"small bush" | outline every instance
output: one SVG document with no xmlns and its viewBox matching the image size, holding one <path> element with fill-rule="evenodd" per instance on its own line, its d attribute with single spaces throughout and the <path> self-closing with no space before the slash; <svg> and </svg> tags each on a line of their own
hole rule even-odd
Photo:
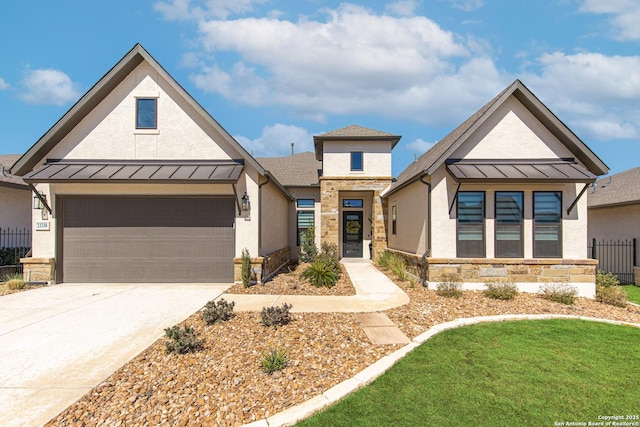
<svg viewBox="0 0 640 427">
<path fill-rule="evenodd" d="M 461 287 L 462 286 L 459 275 L 455 274 L 442 274 L 442 282 L 438 283 L 437 287 L 436 294 L 445 297 L 460 298 L 463 294 Z"/>
<path fill-rule="evenodd" d="M 211 301 L 207 302 L 204 308 L 201 313 L 202 317 L 206 324 L 210 325 L 213 324 L 229 320 L 233 315 L 233 309 L 235 305 L 235 302 L 228 303 L 225 299 L 221 299 L 218 301 Z"/>
<path fill-rule="evenodd" d="M 185 354 L 190 352 L 194 352 L 201 349 L 204 344 L 204 339 L 201 340 L 193 328 L 185 325 L 184 328 L 180 328 L 177 324 L 172 327 L 165 329 L 165 334 L 167 338 L 165 341 L 165 345 L 168 353 L 181 354 Z"/>
<path fill-rule="evenodd" d="M 263 372 L 270 375 L 274 372 L 281 370 L 287 366 L 288 362 L 288 355 L 286 350 L 279 347 L 273 347 L 263 353 L 260 362 Z"/>
<path fill-rule="evenodd" d="M 247 288 L 252 285 L 252 273 L 251 262 L 249 252 L 246 248 L 243 248 L 241 256 L 242 263 L 241 270 L 242 281 L 244 287 Z"/>
<path fill-rule="evenodd" d="M 562 284 L 554 283 L 552 284 L 546 284 L 540 287 L 540 291 L 545 299 L 564 304 L 568 305 L 572 305 L 577 295 L 577 289 L 573 286 L 566 284 Z"/>
<path fill-rule="evenodd" d="M 603 286 L 597 286 L 596 289 L 596 300 L 603 303 L 623 308 L 627 306 L 628 296 L 624 289 L 619 286 L 611 286 L 607 287 Z"/>
<path fill-rule="evenodd" d="M 597 270 L 596 275 L 596 287 L 603 287 L 607 288 L 621 285 L 618 279 L 612 272 L 606 273 L 602 270 Z"/>
<path fill-rule="evenodd" d="M 317 254 L 317 248 L 315 244 L 315 229 L 316 228 L 312 227 L 305 230 L 305 231 L 301 237 L 300 248 L 300 253 L 299 257 L 301 262 L 313 262 Z"/>
<path fill-rule="evenodd" d="M 4 276 L 3 280 L 9 290 L 21 290 L 25 288 L 26 284 L 21 273 L 11 273 Z"/>
<path fill-rule="evenodd" d="M 321 246 L 321 253 L 329 257 L 335 261 L 337 263 L 339 263 L 340 259 L 339 249 L 337 244 L 324 242 Z"/>
<path fill-rule="evenodd" d="M 490 283 L 486 283 L 485 286 L 486 288 L 483 292 L 484 295 L 490 298 L 501 300 L 512 300 L 518 293 L 517 286 L 510 282 L 494 282 Z"/>
<path fill-rule="evenodd" d="M 276 328 L 279 326 L 283 326 L 289 323 L 291 320 L 290 310 L 293 306 L 285 303 L 281 306 L 277 306 L 263 307 L 261 314 L 262 324 L 267 327 L 272 326 Z"/>
<path fill-rule="evenodd" d="M 330 288 L 334 286 L 339 279 L 339 275 L 336 271 L 336 266 L 330 258 L 325 259 L 323 258 L 319 258 L 309 265 L 302 273 L 302 277 L 309 280 L 312 285 L 318 287 L 325 287 Z M 338 263 L 337 268 L 340 268 Z"/>
<path fill-rule="evenodd" d="M 377 261 L 378 265 L 384 269 L 389 271 L 396 276 L 399 280 L 404 281 L 408 280 L 410 276 L 407 268 L 405 259 L 401 256 L 392 252 L 388 251 L 384 251 L 381 255 L 378 256 Z"/>
<path fill-rule="evenodd" d="M 377 257 L 376 261 L 379 266 L 384 269 L 389 269 L 393 258 L 394 254 L 388 251 L 384 251 Z"/>
</svg>

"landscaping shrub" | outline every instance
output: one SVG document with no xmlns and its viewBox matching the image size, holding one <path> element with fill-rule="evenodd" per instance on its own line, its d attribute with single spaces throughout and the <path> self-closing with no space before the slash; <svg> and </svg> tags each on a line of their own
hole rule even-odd
<svg viewBox="0 0 640 427">
<path fill-rule="evenodd" d="M 273 326 L 277 329 L 278 326 L 283 326 L 287 324 L 291 321 L 290 310 L 293 306 L 285 303 L 281 306 L 277 306 L 263 307 L 261 314 L 262 324 L 267 327 Z"/>
<path fill-rule="evenodd" d="M 445 297 L 460 298 L 463 294 L 462 290 L 462 286 L 459 275 L 455 274 L 442 274 L 442 282 L 438 283 L 437 287 L 436 294 Z"/>
<path fill-rule="evenodd" d="M 540 287 L 540 291 L 545 299 L 564 304 L 568 305 L 572 305 L 577 294 L 577 289 L 573 286 L 566 284 L 550 283 L 544 285 Z"/>
<path fill-rule="evenodd" d="M 407 268 L 405 259 L 401 256 L 395 253 L 389 251 L 385 251 L 379 255 L 376 261 L 380 267 L 391 272 L 393 274 L 400 280 L 403 281 L 408 280 L 410 276 Z"/>
<path fill-rule="evenodd" d="M 250 257 L 249 252 L 245 247 L 242 251 L 241 258 L 242 262 L 241 271 L 242 281 L 245 288 L 251 286 L 252 278 L 252 271 Z"/>
<path fill-rule="evenodd" d="M 263 372 L 270 375 L 274 372 L 281 370 L 287 366 L 288 362 L 288 355 L 286 350 L 279 347 L 273 347 L 263 353 L 260 362 Z"/>
<path fill-rule="evenodd" d="M 25 288 L 26 284 L 21 273 L 12 273 L 4 276 L 4 282 L 9 290 L 21 290 Z"/>
<path fill-rule="evenodd" d="M 486 288 L 483 292 L 484 295 L 490 298 L 501 300 L 510 300 L 514 298 L 518 293 L 517 286 L 510 282 L 493 282 L 489 283 L 484 283 Z"/>
<path fill-rule="evenodd" d="M 339 263 L 340 259 L 339 249 L 337 244 L 324 242 L 321 246 L 321 254 L 323 254 L 329 257 L 335 261 L 337 263 Z"/>
<path fill-rule="evenodd" d="M 165 341 L 165 345 L 168 353 L 183 354 L 200 350 L 204 344 L 204 339 L 201 340 L 193 328 L 185 325 L 184 328 L 180 328 L 177 324 L 172 327 L 165 329 L 165 334 L 167 338 Z"/>
<path fill-rule="evenodd" d="M 376 260 L 377 264 L 382 268 L 386 270 L 389 269 L 392 261 L 392 256 L 393 258 L 394 254 L 388 251 L 385 251 L 378 255 L 378 256 Z"/>
<path fill-rule="evenodd" d="M 609 287 L 596 287 L 596 300 L 603 303 L 623 308 L 627 306 L 628 296 L 624 289 L 619 286 L 613 286 Z"/>
<path fill-rule="evenodd" d="M 621 285 L 618 279 L 612 272 L 606 273 L 602 270 L 597 270 L 596 275 L 596 287 L 605 287 L 607 288 Z"/>
<path fill-rule="evenodd" d="M 208 325 L 225 321 L 229 320 L 233 315 L 233 309 L 235 305 L 235 302 L 228 303 L 225 299 L 221 299 L 218 301 L 211 301 L 207 302 L 204 308 L 201 313 L 202 314 L 202 318 Z"/>
<path fill-rule="evenodd" d="M 301 237 L 301 251 L 299 256 L 300 262 L 312 262 L 315 258 L 317 254 L 317 248 L 315 244 L 315 228 L 311 227 L 306 230 Z"/>
<path fill-rule="evenodd" d="M 339 278 L 339 274 L 335 270 L 340 268 L 339 264 L 335 263 L 331 258 L 319 256 L 316 260 L 309 265 L 302 273 L 302 277 L 309 280 L 312 285 L 318 287 L 325 287 L 330 288 L 335 285 Z"/>
</svg>

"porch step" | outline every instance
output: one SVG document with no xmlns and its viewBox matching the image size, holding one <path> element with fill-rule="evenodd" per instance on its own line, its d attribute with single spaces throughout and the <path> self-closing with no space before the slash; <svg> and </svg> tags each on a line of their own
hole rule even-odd
<svg viewBox="0 0 640 427">
<path fill-rule="evenodd" d="M 356 313 L 355 316 L 362 326 L 365 333 L 372 343 L 376 345 L 403 344 L 407 344 L 411 341 L 384 313 Z"/>
</svg>

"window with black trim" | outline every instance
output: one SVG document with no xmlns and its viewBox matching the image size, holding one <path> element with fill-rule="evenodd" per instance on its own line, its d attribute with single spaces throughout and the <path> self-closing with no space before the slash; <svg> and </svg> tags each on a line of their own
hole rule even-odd
<svg viewBox="0 0 640 427">
<path fill-rule="evenodd" d="M 296 199 L 296 206 L 299 208 L 314 208 L 315 200 L 316 199 Z"/>
<path fill-rule="evenodd" d="M 355 152 L 351 152 L 351 171 L 363 171 L 363 152 L 359 151 Z"/>
<path fill-rule="evenodd" d="M 396 230 L 397 219 L 397 206 L 395 205 L 393 206 L 392 207 L 392 234 L 395 235 L 396 235 L 397 228 Z"/>
<path fill-rule="evenodd" d="M 495 196 L 495 257 L 518 258 L 523 257 L 523 192 L 515 191 L 496 191 Z"/>
<path fill-rule="evenodd" d="M 480 192 L 459 192 L 457 199 L 457 257 L 464 258 L 485 257 L 485 192 Z"/>
<path fill-rule="evenodd" d="M 363 199 L 343 199 L 342 204 L 343 208 L 363 208 Z"/>
<path fill-rule="evenodd" d="M 534 238 L 533 253 L 534 257 L 547 258 L 553 258 L 562 257 L 562 192 L 558 191 L 533 192 L 533 210 L 534 222 L 533 226 Z"/>
<path fill-rule="evenodd" d="M 297 212 L 297 246 L 301 246 L 304 241 L 306 232 L 310 229 L 314 227 L 315 220 L 314 219 L 314 211 L 301 210 Z"/>
<path fill-rule="evenodd" d="M 136 129 L 157 129 L 157 98 L 136 98 Z"/>
</svg>

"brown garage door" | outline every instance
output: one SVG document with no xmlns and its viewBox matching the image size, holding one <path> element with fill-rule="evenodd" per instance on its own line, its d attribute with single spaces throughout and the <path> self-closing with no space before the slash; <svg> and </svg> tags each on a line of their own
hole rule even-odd
<svg viewBox="0 0 640 427">
<path fill-rule="evenodd" d="M 58 202 L 57 211 L 62 220 L 58 251 L 63 263 L 58 263 L 58 280 L 66 282 L 233 282 L 233 275 L 235 202 L 233 198 L 218 198 L 84 197 L 61 197 Z"/>
</svg>

